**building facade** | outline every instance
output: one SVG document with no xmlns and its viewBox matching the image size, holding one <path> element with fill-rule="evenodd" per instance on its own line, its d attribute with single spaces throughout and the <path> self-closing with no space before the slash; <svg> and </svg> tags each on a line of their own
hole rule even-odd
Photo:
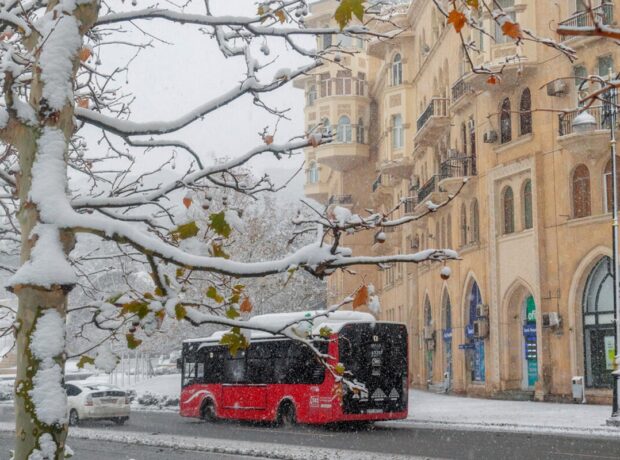
<svg viewBox="0 0 620 460">
<path fill-rule="evenodd" d="M 501 79 L 493 85 L 485 74 L 474 73 L 465 58 L 459 37 L 430 0 L 417 0 L 394 6 L 390 22 L 375 25 L 381 32 L 398 25 L 403 31 L 391 40 L 360 40 L 347 37 L 320 37 L 318 46 L 341 48 L 337 61 L 320 67 L 316 73 L 296 82 L 306 93 L 305 119 L 308 130 L 329 127 L 335 132 L 335 142 L 306 150 L 306 195 L 323 204 L 339 204 L 363 215 L 365 208 L 388 210 L 402 203 L 393 216 L 420 214 L 428 201 L 443 203 L 467 182 L 449 204 L 426 217 L 387 233 L 387 242 L 378 245 L 371 235 L 352 235 L 343 242 L 359 254 L 409 253 L 431 248 L 455 248 L 462 259 L 448 263 L 452 274 L 447 280 L 440 277 L 441 263 L 427 263 L 357 270 L 355 274 L 339 272 L 329 279 L 330 296 L 339 298 L 354 291 L 363 280 L 374 284 L 381 296 L 381 319 L 406 322 L 410 331 L 411 385 L 469 394 L 546 399 L 571 399 L 573 376 L 584 376 L 588 401 L 610 402 L 613 349 L 613 284 L 611 280 L 611 171 L 609 149 L 610 126 L 602 106 L 589 107 L 589 131 L 574 128 L 579 91 L 588 91 L 579 78 L 594 74 L 607 77 L 620 60 L 619 49 L 609 40 L 582 37 L 565 39 L 553 32 L 560 22 L 584 25 L 590 18 L 579 11 L 581 1 L 549 2 L 500 0 L 507 13 L 523 26 L 574 48 L 579 58 L 573 63 L 554 49 L 529 40 L 519 45 L 507 41 L 488 14 L 481 12 L 478 18 L 489 35 L 465 29 L 481 51 L 472 53 L 474 64 L 501 71 Z M 337 2 L 326 0 L 315 3 L 309 24 L 330 25 Z M 604 2 L 595 10 L 606 23 L 617 23 L 620 17 L 614 3 Z"/>
</svg>

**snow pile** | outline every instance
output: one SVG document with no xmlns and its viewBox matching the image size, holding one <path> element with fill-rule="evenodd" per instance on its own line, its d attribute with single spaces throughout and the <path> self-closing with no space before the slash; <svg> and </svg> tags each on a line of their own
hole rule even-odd
<svg viewBox="0 0 620 460">
<path fill-rule="evenodd" d="M 41 52 L 39 59 L 39 65 L 41 69 L 41 78 L 43 82 L 42 95 L 51 111 L 60 111 L 64 105 L 73 101 L 73 87 L 72 83 L 73 67 L 73 60 L 81 46 L 82 41 L 80 36 L 78 22 L 74 16 L 63 14 L 62 10 L 66 7 L 73 10 L 76 4 L 70 0 L 66 0 L 44 15 L 37 23 L 36 28 L 40 35 L 39 45 Z"/>
<path fill-rule="evenodd" d="M 60 240 L 59 232 L 58 228 L 52 225 L 42 224 L 37 224 L 32 233 L 38 237 L 32 252 L 30 260 L 20 267 L 19 269 L 8 281 L 8 286 L 25 285 L 35 285 L 40 287 L 49 288 L 53 285 L 71 285 L 76 283 L 77 279 L 71 266 L 67 261 Z M 53 266 L 53 270 L 49 269 Z"/>
<path fill-rule="evenodd" d="M 117 365 L 119 360 L 118 356 L 113 353 L 110 346 L 109 341 L 100 346 L 96 356 L 94 362 L 96 368 L 101 370 L 107 373 L 111 373 L 115 369 Z"/>
<path fill-rule="evenodd" d="M 53 359 L 64 353 L 65 343 L 65 321 L 55 309 L 47 309 L 38 319 L 31 337 L 30 349 L 35 359 L 39 361 L 38 369 L 33 378 L 33 387 L 29 394 L 34 406 L 38 419 L 48 425 L 66 423 L 67 416 L 66 395 L 62 385 L 62 371 L 59 365 Z"/>
<path fill-rule="evenodd" d="M 49 433 L 44 433 L 39 439 L 39 445 L 40 449 L 34 449 L 30 455 L 28 460 L 47 460 L 55 458 L 56 450 L 57 446 L 52 437 Z"/>
</svg>

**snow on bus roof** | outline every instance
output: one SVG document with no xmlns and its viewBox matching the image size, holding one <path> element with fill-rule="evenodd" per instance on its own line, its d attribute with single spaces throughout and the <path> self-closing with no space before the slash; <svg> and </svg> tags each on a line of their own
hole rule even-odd
<svg viewBox="0 0 620 460">
<path fill-rule="evenodd" d="M 301 325 L 306 324 L 311 322 L 312 334 L 317 336 L 321 327 L 326 326 L 330 328 L 333 332 L 338 332 L 344 325 L 354 322 L 376 322 L 375 317 L 369 313 L 350 311 L 337 311 L 329 313 L 329 316 L 320 316 L 325 310 L 279 313 L 275 313 L 260 315 L 251 318 L 247 321 L 248 325 L 271 330 L 277 330 L 283 328 L 292 323 L 298 322 Z M 188 339 L 183 342 L 192 342 L 219 341 L 228 330 L 214 332 L 210 337 Z M 276 334 L 264 331 L 249 330 L 250 338 L 254 339 L 282 337 Z"/>
</svg>

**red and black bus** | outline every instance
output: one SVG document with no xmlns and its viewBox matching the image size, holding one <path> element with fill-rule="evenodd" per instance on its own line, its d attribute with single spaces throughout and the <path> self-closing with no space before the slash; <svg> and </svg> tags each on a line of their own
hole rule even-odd
<svg viewBox="0 0 620 460">
<path fill-rule="evenodd" d="M 319 362 L 312 350 L 301 342 L 265 333 L 253 333 L 250 347 L 233 357 L 228 348 L 219 344 L 221 332 L 208 338 L 187 340 L 183 344 L 181 363 L 182 373 L 182 388 L 180 402 L 180 415 L 213 420 L 220 418 L 255 421 L 269 421 L 284 424 L 302 423 L 319 424 L 352 421 L 375 421 L 407 418 L 408 394 L 408 378 L 407 333 L 405 324 L 375 321 L 371 314 L 353 312 L 336 312 L 328 318 L 315 319 L 315 324 L 311 325 L 316 347 L 330 355 L 329 364 L 343 363 L 348 379 L 360 383 L 366 391 L 353 390 L 341 383 Z M 318 337 L 320 327 L 330 328 L 331 334 L 328 340 Z M 278 314 L 260 316 L 260 321 L 277 321 Z M 341 392 L 341 397 L 334 396 Z"/>
</svg>

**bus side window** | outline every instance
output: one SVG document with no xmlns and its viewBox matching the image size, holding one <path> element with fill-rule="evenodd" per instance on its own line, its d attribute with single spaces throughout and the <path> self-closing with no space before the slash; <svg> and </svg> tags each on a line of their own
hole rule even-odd
<svg viewBox="0 0 620 460">
<path fill-rule="evenodd" d="M 317 358 L 311 349 L 300 343 L 292 342 L 287 357 L 288 371 L 286 383 L 294 383 L 317 384 L 322 382 L 325 374 L 316 368 L 321 365 Z"/>
<path fill-rule="evenodd" d="M 253 343 L 247 353 L 247 382 L 253 384 L 264 384 L 273 382 L 274 367 L 272 361 L 272 350 L 274 343 Z"/>
<path fill-rule="evenodd" d="M 239 351 L 235 357 L 228 354 L 224 360 L 224 381 L 232 383 L 240 383 L 246 381 L 246 366 L 245 351 Z"/>
<path fill-rule="evenodd" d="M 204 383 L 223 383 L 223 362 L 225 358 L 224 353 L 228 351 L 215 347 L 204 348 L 203 363 L 204 361 L 204 375 L 203 379 Z"/>
<path fill-rule="evenodd" d="M 291 342 L 285 341 L 275 342 L 272 344 L 273 360 L 273 383 L 287 383 L 288 370 L 287 355 L 288 349 Z"/>
</svg>

